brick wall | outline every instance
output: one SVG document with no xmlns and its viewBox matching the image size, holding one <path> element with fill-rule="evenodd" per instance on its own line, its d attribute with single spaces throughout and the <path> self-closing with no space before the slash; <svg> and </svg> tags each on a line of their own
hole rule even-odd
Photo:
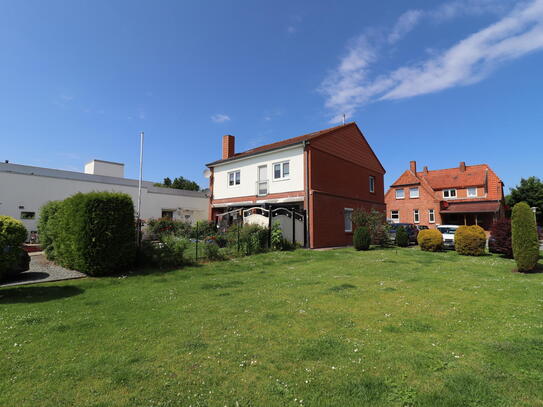
<svg viewBox="0 0 543 407">
<path fill-rule="evenodd" d="M 418 208 L 420 221 L 418 224 L 433 227 L 437 224 L 442 223 L 439 212 L 440 208 L 439 200 L 437 200 L 433 193 L 419 185 L 419 198 L 409 198 L 409 189 L 412 187 L 416 187 L 416 185 L 411 186 L 399 187 L 392 187 L 387 193 L 385 197 L 387 215 L 387 219 L 391 219 L 391 211 L 396 210 L 400 210 L 400 223 L 414 223 L 414 210 Z M 395 189 L 404 189 L 404 199 L 396 199 L 395 194 Z M 434 209 L 435 219 L 435 223 L 429 223 L 429 210 Z"/>
</svg>

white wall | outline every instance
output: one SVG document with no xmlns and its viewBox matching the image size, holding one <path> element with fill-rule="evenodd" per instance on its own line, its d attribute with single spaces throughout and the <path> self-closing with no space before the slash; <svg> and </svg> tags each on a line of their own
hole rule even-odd
<svg viewBox="0 0 543 407">
<path fill-rule="evenodd" d="M 37 223 L 41 206 L 51 200 L 62 200 L 78 192 L 106 191 L 127 193 L 131 196 L 136 211 L 138 191 L 138 187 L 117 185 L 68 179 L 0 172 L 0 214 L 10 216 L 22 221 L 29 232 L 37 229 Z M 183 220 L 186 213 L 192 215 L 188 220 L 192 222 L 207 219 L 208 199 L 204 197 L 181 196 L 150 192 L 147 188 L 142 188 L 142 219 L 160 218 L 163 210 L 176 210 L 174 217 Z M 22 220 L 20 215 L 21 211 L 36 212 L 35 220 Z M 184 211 L 176 211 L 182 207 Z M 24 209 L 19 209 L 19 206 L 24 206 Z"/>
<path fill-rule="evenodd" d="M 258 167 L 262 165 L 267 165 L 268 181 L 269 189 L 268 194 L 280 193 L 296 191 L 300 191 L 304 189 L 304 162 L 303 145 L 261 154 L 217 165 L 214 169 L 214 179 L 213 194 L 214 199 L 220 199 L 250 196 L 256 196 L 256 185 L 258 178 Z M 287 160 L 290 162 L 290 175 L 288 179 L 282 180 L 273 180 L 273 163 L 280 162 Z M 240 185 L 228 186 L 228 173 L 239 169 L 241 172 L 241 181 Z"/>
</svg>

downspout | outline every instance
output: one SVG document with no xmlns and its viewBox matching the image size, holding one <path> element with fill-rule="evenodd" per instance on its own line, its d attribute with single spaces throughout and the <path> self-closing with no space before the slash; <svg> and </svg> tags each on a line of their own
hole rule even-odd
<svg viewBox="0 0 543 407">
<path fill-rule="evenodd" d="M 308 157 L 309 153 L 307 147 L 309 144 L 309 140 L 304 140 L 303 143 L 304 150 L 305 166 L 305 175 L 306 179 L 305 182 L 306 208 L 306 226 L 305 235 L 306 247 L 310 247 L 309 225 L 310 205 L 310 196 L 309 173 L 309 161 Z"/>
</svg>

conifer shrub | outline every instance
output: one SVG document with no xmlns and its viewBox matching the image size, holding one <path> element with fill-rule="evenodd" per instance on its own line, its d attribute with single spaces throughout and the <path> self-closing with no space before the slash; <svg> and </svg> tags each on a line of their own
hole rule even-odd
<svg viewBox="0 0 543 407">
<path fill-rule="evenodd" d="M 517 264 L 517 270 L 523 272 L 532 271 L 536 268 L 539 257 L 539 244 L 537 228 L 534 214 L 529 206 L 524 202 L 520 202 L 513 206 L 511 223 L 512 233 L 512 245 L 514 258 Z"/>
<path fill-rule="evenodd" d="M 460 255 L 479 256 L 485 254 L 486 239 L 486 235 L 483 229 L 477 225 L 472 225 L 470 226 L 460 226 L 455 233 L 455 249 Z"/>
<path fill-rule="evenodd" d="M 442 233 L 435 229 L 426 229 L 419 232 L 417 237 L 417 241 L 421 249 L 421 250 L 435 252 L 439 251 L 443 249 L 443 238 Z"/>
<path fill-rule="evenodd" d="M 511 220 L 507 218 L 502 218 L 494 223 L 492 227 L 490 232 L 489 247 L 490 252 L 494 253 L 498 253 L 508 258 L 513 258 L 512 240 L 511 231 Z"/>
<path fill-rule="evenodd" d="M 403 226 L 399 226 L 396 232 L 395 240 L 395 244 L 400 247 L 408 247 L 409 245 L 409 236 L 407 232 Z"/>
<path fill-rule="evenodd" d="M 27 237 L 27 232 L 22 222 L 11 217 L 0 215 L 0 281 L 10 278 L 21 272 L 28 270 L 30 260 L 28 254 L 21 248 Z"/>
<path fill-rule="evenodd" d="M 55 215 L 59 210 L 61 206 L 61 201 L 49 201 L 40 208 L 40 216 L 38 222 L 38 230 L 39 242 L 48 259 L 53 260 L 54 258 L 54 245 L 55 221 Z"/>
<path fill-rule="evenodd" d="M 360 251 L 361 250 L 368 250 L 370 246 L 372 239 L 371 233 L 369 229 L 365 226 L 361 226 L 356 228 L 353 235 L 353 244 L 356 250 Z"/>
</svg>

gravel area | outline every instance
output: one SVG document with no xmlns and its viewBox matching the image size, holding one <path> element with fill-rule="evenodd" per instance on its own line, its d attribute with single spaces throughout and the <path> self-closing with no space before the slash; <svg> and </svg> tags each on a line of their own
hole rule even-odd
<svg viewBox="0 0 543 407">
<path fill-rule="evenodd" d="M 1 284 L 2 287 L 47 282 L 81 278 L 86 277 L 86 275 L 80 272 L 63 268 L 47 260 L 42 253 L 31 253 L 31 259 L 29 271 L 19 274 L 15 280 Z"/>
</svg>

